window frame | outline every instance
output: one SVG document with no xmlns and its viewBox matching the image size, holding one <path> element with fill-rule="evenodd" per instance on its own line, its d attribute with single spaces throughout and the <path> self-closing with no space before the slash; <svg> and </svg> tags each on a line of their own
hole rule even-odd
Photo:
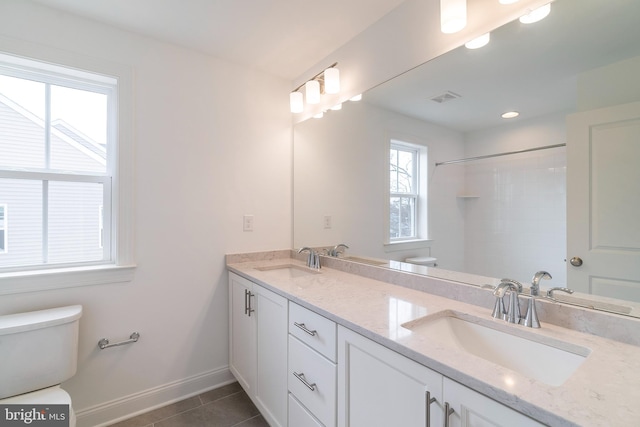
<svg viewBox="0 0 640 427">
<path fill-rule="evenodd" d="M 0 222 L 0 230 L 3 231 L 2 238 L 1 237 L 2 242 L 2 246 L 0 249 L 0 255 L 7 254 L 8 252 L 8 205 L 9 204 L 5 203 L 0 204 L 0 209 L 2 209 L 2 222 Z"/>
<path fill-rule="evenodd" d="M 393 150 L 400 152 L 411 153 L 412 159 L 411 182 L 411 188 L 415 191 L 407 192 L 394 192 L 389 188 L 389 202 L 392 198 L 407 199 L 413 201 L 411 205 L 411 232 L 409 236 L 391 237 L 391 227 L 389 227 L 389 242 L 400 242 L 410 240 L 416 240 L 419 236 L 418 224 L 420 187 L 419 182 L 419 148 L 396 140 L 391 140 L 390 145 L 390 152 Z M 389 171 L 390 176 L 389 183 L 390 188 L 391 178 L 391 171 Z M 391 224 L 391 211 L 388 219 Z"/>
<path fill-rule="evenodd" d="M 128 282 L 132 280 L 135 269 L 133 230 L 134 172 L 133 165 L 133 69 L 129 66 L 36 44 L 26 44 L 10 40 L 0 40 L 0 60 L 3 64 L 3 69 L 14 67 L 29 69 L 35 76 L 44 73 L 58 81 L 64 82 L 63 86 L 72 87 L 87 79 L 93 84 L 116 82 L 108 108 L 113 120 L 108 129 L 115 142 L 112 150 L 108 150 L 107 165 L 111 165 L 110 175 L 90 174 L 84 175 L 88 181 L 110 182 L 104 188 L 104 199 L 110 201 L 110 209 L 105 204 L 105 216 L 113 213 L 112 218 L 105 218 L 105 223 L 112 223 L 111 229 L 104 232 L 110 235 L 111 245 L 102 249 L 109 252 L 109 257 L 100 262 L 46 265 L 31 269 L 26 267 L 0 273 L 0 295 L 91 285 Z M 30 171 L 4 171 L 3 176 L 18 177 Z M 54 181 L 64 176 L 56 173 Z M 50 172 L 34 171 L 45 176 Z M 73 175 L 74 181 L 79 175 Z"/>
<path fill-rule="evenodd" d="M 391 252 L 401 250 L 417 249 L 428 247 L 431 241 L 428 235 L 429 230 L 428 201 L 428 146 L 422 141 L 408 135 L 393 135 L 387 138 L 386 151 L 386 178 L 385 227 L 385 252 Z M 416 156 L 414 178 L 416 192 L 411 194 L 417 194 L 414 205 L 415 213 L 414 217 L 415 223 L 415 232 L 413 237 L 391 238 L 391 216 L 390 201 L 395 193 L 391 193 L 390 158 L 390 150 L 395 146 L 402 147 L 403 151 L 416 150 Z M 408 193 L 399 193 L 403 195 Z"/>
</svg>

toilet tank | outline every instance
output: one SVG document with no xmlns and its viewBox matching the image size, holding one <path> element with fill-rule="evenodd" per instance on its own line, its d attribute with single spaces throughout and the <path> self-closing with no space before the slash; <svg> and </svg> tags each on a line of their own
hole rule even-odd
<svg viewBox="0 0 640 427">
<path fill-rule="evenodd" d="M 77 364 L 79 320 L 82 314 L 82 305 L 73 305 L 64 307 L 0 316 L 0 399 L 40 389 L 58 384 L 72 377 L 76 373 Z"/>
</svg>

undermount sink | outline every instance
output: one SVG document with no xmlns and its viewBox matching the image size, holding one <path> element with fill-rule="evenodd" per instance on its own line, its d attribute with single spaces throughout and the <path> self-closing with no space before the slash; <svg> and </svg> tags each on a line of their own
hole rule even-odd
<svg viewBox="0 0 640 427">
<path fill-rule="evenodd" d="M 283 277 L 291 278 L 302 277 L 317 274 L 320 272 L 315 270 L 301 266 L 293 264 L 282 264 L 280 265 L 269 266 L 261 267 L 257 267 L 256 270 L 268 272 L 272 272 Z"/>
<path fill-rule="evenodd" d="M 444 311 L 413 320 L 400 326 L 458 350 L 464 351 L 535 380 L 554 386 L 558 386 L 564 383 L 584 361 L 590 353 L 590 349 L 551 338 L 534 334 L 519 326 L 500 324 L 488 319 L 482 319 L 453 311 Z"/>
</svg>

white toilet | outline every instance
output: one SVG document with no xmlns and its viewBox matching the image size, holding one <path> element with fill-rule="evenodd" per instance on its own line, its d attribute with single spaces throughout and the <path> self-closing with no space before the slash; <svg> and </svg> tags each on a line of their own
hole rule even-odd
<svg viewBox="0 0 640 427">
<path fill-rule="evenodd" d="M 58 385 L 71 377 L 76 373 L 77 364 L 79 320 L 82 314 L 82 305 L 70 306 L 10 315 L 0 316 L 0 358 L 2 365 L 0 372 L 0 404 L 31 404 L 35 405 L 52 404 L 69 404 L 69 427 L 75 427 L 76 421 L 69 394 Z"/>
<path fill-rule="evenodd" d="M 405 262 L 417 265 L 421 265 L 431 267 L 436 267 L 437 265 L 437 258 L 433 257 L 415 257 L 413 258 L 409 258 L 405 259 Z"/>
</svg>

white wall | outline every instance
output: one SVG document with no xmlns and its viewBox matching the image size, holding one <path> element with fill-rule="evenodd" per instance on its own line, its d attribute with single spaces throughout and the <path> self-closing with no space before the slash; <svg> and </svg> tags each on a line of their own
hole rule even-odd
<svg viewBox="0 0 640 427">
<path fill-rule="evenodd" d="M 455 193 L 463 184 L 463 174 L 458 171 L 434 168 L 437 160 L 462 157 L 463 153 L 463 137 L 461 133 L 372 106 L 364 102 L 345 103 L 342 110 L 328 113 L 320 120 L 312 119 L 295 126 L 294 174 L 295 189 L 294 200 L 294 247 L 309 246 L 332 246 L 339 243 L 348 243 L 350 253 L 386 259 L 402 260 L 409 256 L 423 256 L 431 254 L 441 260 L 443 268 L 458 269 L 462 268 L 459 250 L 463 243 L 463 215 L 456 208 Z M 391 138 L 428 146 L 429 237 L 434 241 L 419 248 L 397 247 L 390 253 L 383 245 L 388 227 L 385 221 L 389 202 L 385 195 L 389 157 L 388 146 Z M 332 228 L 324 229 L 323 215 L 332 215 Z"/>
<path fill-rule="evenodd" d="M 133 282 L 12 295 L 0 296 L 0 314 L 72 304 L 83 304 L 84 312 L 80 329 L 79 369 L 77 375 L 65 384 L 80 415 L 80 425 L 94 425 L 99 421 L 128 413 L 228 380 L 227 283 L 223 254 L 291 247 L 291 119 L 286 95 L 291 83 L 191 51 L 19 0 L 1 0 L 0 5 L 0 36 L 53 48 L 130 66 L 134 69 L 135 199 L 135 234 L 137 269 Z M 133 330 L 142 334 L 139 343 L 99 352 L 96 342 L 103 337 L 116 341 L 127 338 Z M 242 232 L 242 214 L 255 215 L 255 232 Z"/>
<path fill-rule="evenodd" d="M 458 165 L 444 166 L 450 168 L 463 168 L 466 178 L 466 193 L 477 197 L 459 200 L 465 219 L 465 271 L 491 277 L 509 277 L 527 283 L 536 271 L 545 270 L 552 274 L 554 286 L 566 286 L 566 169 L 566 148 L 560 147 L 551 149 L 475 161 Z M 559 112 L 527 120 L 519 120 L 509 125 L 469 133 L 465 135 L 465 158 L 565 143 L 566 139 L 565 112 Z"/>
</svg>

